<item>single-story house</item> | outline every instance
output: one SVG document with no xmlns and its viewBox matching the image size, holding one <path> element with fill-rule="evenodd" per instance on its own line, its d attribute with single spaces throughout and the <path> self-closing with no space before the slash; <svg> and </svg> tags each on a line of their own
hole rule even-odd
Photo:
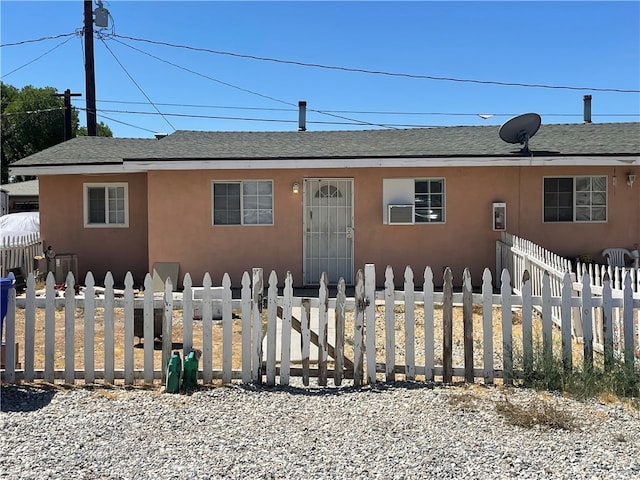
<svg viewBox="0 0 640 480">
<path fill-rule="evenodd" d="M 384 267 L 393 266 L 396 286 L 402 286 L 405 267 L 411 265 L 420 284 L 425 266 L 431 266 L 436 284 L 442 283 L 441 271 L 449 265 L 459 286 L 465 266 L 471 270 L 473 285 L 480 285 L 485 266 L 495 269 L 496 242 L 503 230 L 534 242 L 558 254 L 573 258 L 586 253 L 602 263 L 601 251 L 607 247 L 631 247 L 640 241 L 640 183 L 632 183 L 640 169 L 640 123 L 580 124 L 543 124 L 528 142 L 528 148 L 502 141 L 496 126 L 469 126 L 395 130 L 252 132 L 179 131 L 159 139 L 77 137 L 12 164 L 12 174 L 39 176 L 41 231 L 44 242 L 58 251 L 76 254 L 81 281 L 89 270 L 100 283 L 109 270 L 119 284 L 129 270 L 138 285 L 156 262 L 178 262 L 180 280 L 187 271 L 197 286 L 208 271 L 217 285 L 226 271 L 235 287 L 240 287 L 242 274 L 256 267 L 276 271 L 281 282 L 290 270 L 296 287 L 316 285 L 324 271 L 333 285 L 342 277 L 352 285 L 356 271 L 369 262 L 377 265 L 377 285 L 384 285 Z"/>
<path fill-rule="evenodd" d="M 39 181 L 36 179 L 22 182 L 3 184 L 0 187 L 1 191 L 6 192 L 6 211 L 3 210 L 3 214 L 8 213 L 33 212 L 39 211 Z"/>
</svg>

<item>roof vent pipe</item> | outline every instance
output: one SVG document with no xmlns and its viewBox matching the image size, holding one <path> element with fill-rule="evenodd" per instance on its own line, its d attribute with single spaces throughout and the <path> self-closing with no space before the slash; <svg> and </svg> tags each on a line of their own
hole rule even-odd
<svg viewBox="0 0 640 480">
<path fill-rule="evenodd" d="M 168 134 L 166 133 L 156 133 L 154 134 L 155 138 L 159 140 L 168 136 Z"/>
<path fill-rule="evenodd" d="M 583 97 L 584 109 L 584 123 L 592 123 L 591 116 L 591 104 L 592 96 L 590 95 L 584 95 Z"/>
<path fill-rule="evenodd" d="M 301 131 L 306 131 L 306 110 L 307 102 L 305 101 L 299 101 L 298 105 L 299 107 L 299 125 L 298 130 Z"/>
</svg>

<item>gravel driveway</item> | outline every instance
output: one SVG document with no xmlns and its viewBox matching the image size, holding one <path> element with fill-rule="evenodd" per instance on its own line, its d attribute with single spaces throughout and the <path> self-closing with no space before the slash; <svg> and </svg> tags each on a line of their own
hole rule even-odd
<svg viewBox="0 0 640 480">
<path fill-rule="evenodd" d="M 2 386 L 0 478 L 13 479 L 424 479 L 623 479 L 640 478 L 640 412 L 619 404 L 607 404 L 596 401 L 579 402 L 550 394 L 517 388 L 398 383 L 358 389 L 348 386 L 337 388 L 273 388 L 242 386 L 201 388 L 191 395 L 163 394 L 159 390 L 45 387 L 37 386 Z M 499 411 L 499 405 L 523 406 L 544 405 L 566 416 L 569 429 L 538 426 L 527 428 L 511 425 Z"/>
</svg>

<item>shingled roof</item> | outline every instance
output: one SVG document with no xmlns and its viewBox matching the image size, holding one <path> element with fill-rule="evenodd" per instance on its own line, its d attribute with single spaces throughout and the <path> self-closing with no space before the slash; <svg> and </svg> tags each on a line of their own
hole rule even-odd
<svg viewBox="0 0 640 480">
<path fill-rule="evenodd" d="M 115 165 L 142 160 L 161 163 L 170 160 L 296 159 L 385 158 L 520 157 L 520 145 L 508 144 L 500 140 L 497 126 L 461 126 L 417 129 L 297 132 L 230 132 L 178 131 L 161 139 L 136 139 L 93 137 L 78 137 L 27 157 L 13 164 L 11 168 L 30 167 Z M 640 153 L 640 123 L 611 123 L 607 124 L 544 124 L 528 144 L 533 155 L 572 157 L 627 156 L 637 157 Z"/>
</svg>

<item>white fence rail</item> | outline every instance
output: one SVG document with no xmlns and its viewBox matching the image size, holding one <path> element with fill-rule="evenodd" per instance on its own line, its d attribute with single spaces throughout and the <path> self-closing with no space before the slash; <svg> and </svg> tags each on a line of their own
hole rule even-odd
<svg viewBox="0 0 640 480">
<path fill-rule="evenodd" d="M 39 233 L 29 233 L 13 238 L 3 237 L 0 241 L 0 269 L 2 277 L 6 277 L 11 269 L 20 267 L 25 275 L 35 271 L 34 264 L 34 257 L 43 254 L 43 246 Z"/>
<path fill-rule="evenodd" d="M 205 384 L 214 380 L 263 383 L 288 385 L 291 375 L 300 376 L 307 386 L 310 376 L 317 377 L 318 385 L 327 385 L 330 373 L 336 386 L 345 378 L 352 378 L 355 386 L 398 378 L 451 381 L 455 375 L 471 383 L 478 377 L 491 384 L 497 376 L 507 384 L 533 369 L 534 324 L 538 322 L 537 310 L 541 312 L 542 343 L 545 354 L 553 353 L 551 310 L 560 309 L 561 353 L 565 368 L 574 369 L 571 336 L 573 307 L 581 312 L 584 344 L 582 359 L 585 369 L 593 365 L 593 337 L 599 327 L 604 339 L 605 365 L 611 365 L 614 356 L 613 311 L 618 311 L 622 322 L 620 343 L 626 368 L 632 369 L 640 351 L 637 330 L 640 300 L 633 297 L 630 277 L 626 277 L 622 297 L 613 296 L 609 280 L 603 283 L 601 296 L 593 296 L 586 281 L 580 297 L 572 296 L 574 289 L 568 271 L 557 295 L 553 292 L 549 273 L 542 274 L 539 296 L 533 293 L 533 281 L 526 270 L 518 293 L 512 293 L 509 271 L 502 271 L 500 293 L 494 293 L 490 270 L 484 270 L 481 294 L 472 292 L 470 272 L 465 269 L 462 292 L 454 292 L 452 270 L 445 269 L 443 291 L 435 292 L 431 268 L 424 269 L 421 291 L 416 288 L 412 269 L 404 270 L 404 291 L 394 290 L 393 271 L 387 266 L 385 291 L 375 291 L 375 266 L 370 264 L 357 273 L 354 297 L 346 298 L 344 282 L 340 281 L 335 298 L 330 298 L 326 274 L 322 278 L 317 298 L 294 297 L 292 275 L 286 275 L 282 295 L 278 295 L 278 277 L 272 272 L 264 289 L 261 269 L 254 269 L 252 277 L 245 272 L 238 298 L 234 298 L 229 276 L 225 274 L 221 288 L 213 288 L 210 276 L 205 274 L 200 298 L 194 299 L 191 275 L 184 276 L 184 291 L 177 296 L 169 279 L 163 296 L 154 298 L 151 275 L 146 275 L 142 297 L 135 294 L 131 273 L 126 276 L 124 290 L 116 294 L 110 272 L 105 278 L 103 294 L 89 272 L 83 297 L 75 295 L 73 274 L 69 273 L 64 297 L 56 297 L 53 274 L 48 275 L 44 297 L 36 297 L 34 275 L 28 276 L 26 297 L 16 300 L 14 289 L 10 289 L 6 329 L 5 359 L 15 357 L 16 307 L 24 308 L 24 356 L 19 367 L 8 361 L 2 374 L 5 382 L 62 379 L 70 385 L 81 379 L 89 385 L 99 379 L 111 384 L 120 379 L 128 386 L 141 379 L 146 385 L 164 379 L 174 340 L 180 340 L 185 353 L 193 347 L 195 322 L 202 325 L 202 358 L 198 376 Z M 154 359 L 154 341 L 144 341 L 144 365 L 137 369 L 134 364 L 134 339 L 135 309 L 143 309 L 144 339 L 154 338 L 154 310 L 162 310 L 162 360 Z M 291 334 L 297 324 L 301 335 L 301 367 L 290 362 Z M 96 309 L 103 309 L 103 340 L 99 347 L 105 357 L 96 362 Z M 44 324 L 37 327 L 44 330 L 44 343 L 36 353 L 36 309 L 44 309 Z M 124 310 L 124 336 L 116 338 L 114 331 L 114 310 Z M 522 336 L 513 337 L 512 310 L 521 310 Z M 64 334 L 56 339 L 55 310 L 64 309 Z M 213 314 L 216 309 L 223 313 L 215 339 L 212 334 Z M 473 309 L 482 311 L 481 332 L 474 332 Z M 514 366 L 514 345 L 522 349 L 522 366 Z M 602 310 L 603 326 L 593 323 L 592 309 Z M 453 315 L 454 305 L 462 309 L 462 330 Z M 318 358 L 310 359 L 311 342 L 318 344 Z M 35 368 L 35 353 L 44 358 L 44 368 Z M 123 341 L 124 355 L 116 361 L 115 349 Z M 240 352 L 241 362 L 234 368 L 232 351 Z M 174 337 L 176 324 L 182 324 L 182 339 Z M 327 334 L 329 323 L 337 334 L 330 340 Z M 424 321 L 416 321 L 416 309 L 422 309 Z M 385 333 L 383 343 L 374 333 L 382 329 Z M 293 307 L 300 308 L 300 320 L 292 315 Z M 311 328 L 312 313 L 317 320 L 317 331 Z M 397 340 L 395 331 L 404 329 L 404 338 Z M 500 340 L 494 345 L 496 319 Z M 223 359 L 214 365 L 214 352 Z M 442 317 L 436 321 L 435 311 L 441 309 Z M 201 312 L 201 319 L 193 320 L 195 311 Z M 404 353 L 398 357 L 398 346 Z M 347 346 L 352 356 L 346 357 Z"/>
</svg>

